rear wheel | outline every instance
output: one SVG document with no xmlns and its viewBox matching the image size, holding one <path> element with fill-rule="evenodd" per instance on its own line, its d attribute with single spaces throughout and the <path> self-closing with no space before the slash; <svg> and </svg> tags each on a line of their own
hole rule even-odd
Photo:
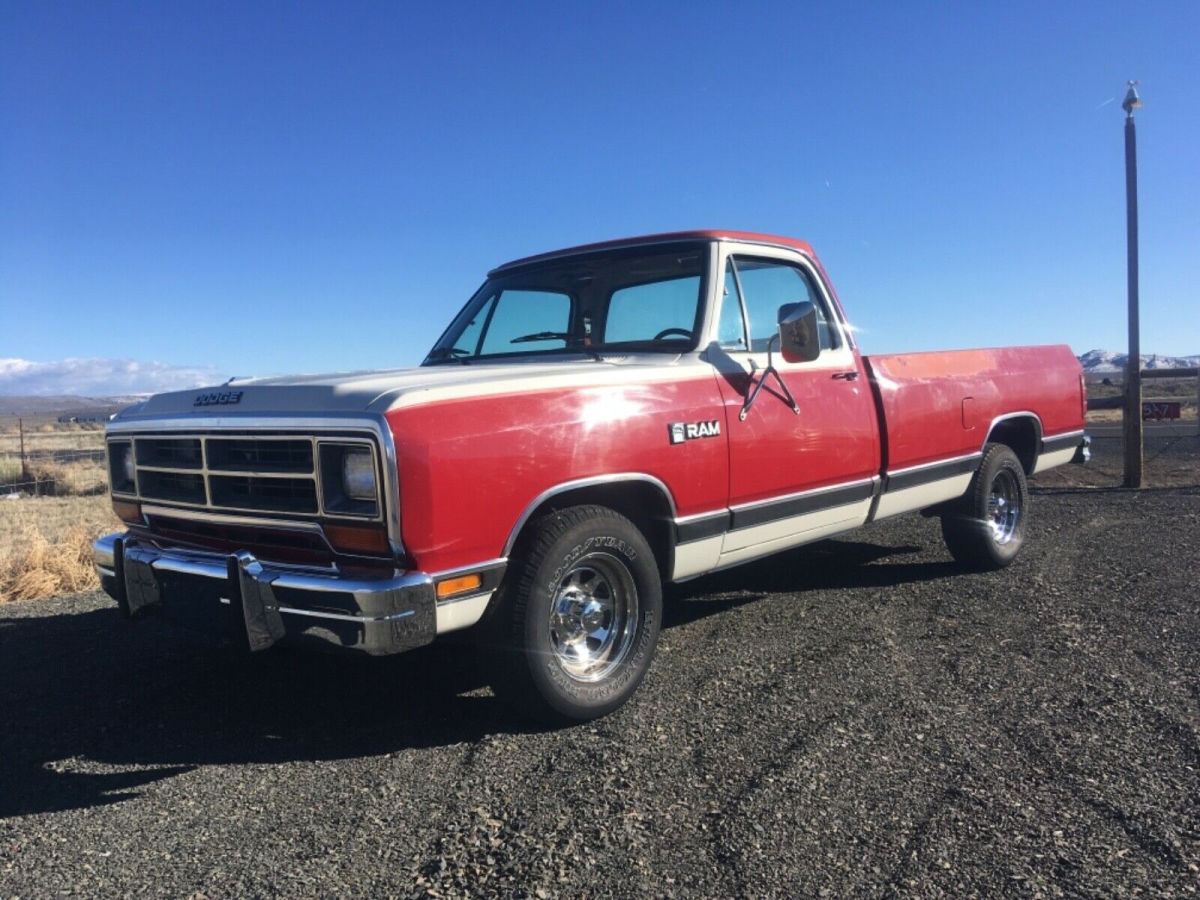
<svg viewBox="0 0 1200 900">
<path fill-rule="evenodd" d="M 661 620 L 661 584 L 654 555 L 644 536 L 631 521 L 610 509 L 592 505 L 572 507 L 546 516 L 534 524 L 517 554 L 502 586 L 493 633 L 494 690 L 527 713 L 544 720 L 579 721 L 600 717 L 618 708 L 634 693 L 648 669 L 656 647 Z"/>
<path fill-rule="evenodd" d="M 1014 452 L 1004 444 L 989 444 L 966 494 L 961 501 L 942 515 L 941 522 L 945 542 L 952 555 L 959 563 L 976 570 L 995 570 L 1011 564 L 1023 544 L 1029 507 L 1029 494 L 1024 470 Z"/>
</svg>

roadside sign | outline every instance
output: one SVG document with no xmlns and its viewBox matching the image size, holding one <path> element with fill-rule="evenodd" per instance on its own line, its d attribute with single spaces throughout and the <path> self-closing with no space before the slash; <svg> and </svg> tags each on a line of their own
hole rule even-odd
<svg viewBox="0 0 1200 900">
<path fill-rule="evenodd" d="M 1177 401 L 1163 402 L 1155 402 L 1143 402 L 1142 409 L 1142 420 L 1154 420 L 1158 421 L 1166 419 L 1171 420 L 1179 419 L 1181 415 L 1181 403 Z"/>
</svg>

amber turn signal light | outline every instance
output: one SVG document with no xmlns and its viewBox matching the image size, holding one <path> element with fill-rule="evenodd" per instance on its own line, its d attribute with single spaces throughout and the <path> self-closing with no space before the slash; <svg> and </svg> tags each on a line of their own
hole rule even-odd
<svg viewBox="0 0 1200 900">
<path fill-rule="evenodd" d="M 140 504 L 114 499 L 112 502 L 112 506 L 115 513 L 121 520 L 127 524 L 138 525 L 144 524 Z"/>
<path fill-rule="evenodd" d="M 436 588 L 436 595 L 439 600 L 478 589 L 482 582 L 480 575 L 474 574 L 447 579 L 439 582 Z"/>
<path fill-rule="evenodd" d="M 335 550 L 345 553 L 354 553 L 378 555 L 385 555 L 390 551 L 386 532 L 378 527 L 365 528 L 356 526 L 337 525 L 326 523 L 323 528 L 328 541 Z"/>
</svg>

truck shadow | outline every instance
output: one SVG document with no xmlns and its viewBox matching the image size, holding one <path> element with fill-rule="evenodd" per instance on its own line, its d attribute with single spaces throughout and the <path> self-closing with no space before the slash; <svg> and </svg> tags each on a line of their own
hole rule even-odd
<svg viewBox="0 0 1200 900">
<path fill-rule="evenodd" d="M 426 747 L 469 744 L 492 734 L 537 731 L 490 694 L 471 646 L 447 641 L 390 659 L 358 659 L 280 652 L 247 658 L 198 643 L 155 619 L 130 627 L 111 606 L 77 614 L 0 619 L 0 818 L 106 805 L 136 797 L 140 787 L 208 765 L 259 764 L 356 758 Z M 890 547 L 842 541 L 809 547 L 765 562 L 671 588 L 665 625 L 675 627 L 772 593 L 886 584 L 950 574 L 949 564 L 878 563 L 882 558 L 917 552 L 915 547 Z"/>
<path fill-rule="evenodd" d="M 249 658 L 196 640 L 153 618 L 130 627 L 113 606 L 74 615 L 0 620 L 0 818 L 114 803 L 135 796 L 138 787 L 206 765 L 259 764 L 353 758 L 476 741 L 488 734 L 534 730 L 482 689 L 472 648 L 449 641 L 387 659 L 360 659 L 279 651 Z"/>
<path fill-rule="evenodd" d="M 927 548 L 909 545 L 888 546 L 866 542 L 839 539 L 824 541 L 667 588 L 665 597 L 664 626 L 670 628 L 731 608 L 758 601 L 769 595 L 797 593 L 820 590 L 881 587 L 951 577 L 962 572 L 952 561 L 921 562 L 881 561 L 920 553 Z"/>
</svg>

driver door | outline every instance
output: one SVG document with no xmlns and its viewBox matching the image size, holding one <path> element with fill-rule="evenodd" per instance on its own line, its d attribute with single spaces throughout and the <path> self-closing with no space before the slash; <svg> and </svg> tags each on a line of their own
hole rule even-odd
<svg viewBox="0 0 1200 900">
<path fill-rule="evenodd" d="M 709 357 L 717 368 L 729 439 L 731 528 L 722 545 L 722 565 L 855 527 L 867 519 L 879 465 L 875 410 L 868 383 L 848 335 L 813 266 L 801 254 L 781 249 L 727 243 L 722 245 L 715 340 L 709 345 Z M 786 363 L 778 351 L 778 310 L 782 305 L 809 299 L 817 307 L 821 352 L 813 362 Z M 795 400 L 799 410 L 796 414 L 773 378 L 769 377 L 751 407 L 741 416 L 749 391 L 765 374 L 769 358 Z"/>
</svg>

